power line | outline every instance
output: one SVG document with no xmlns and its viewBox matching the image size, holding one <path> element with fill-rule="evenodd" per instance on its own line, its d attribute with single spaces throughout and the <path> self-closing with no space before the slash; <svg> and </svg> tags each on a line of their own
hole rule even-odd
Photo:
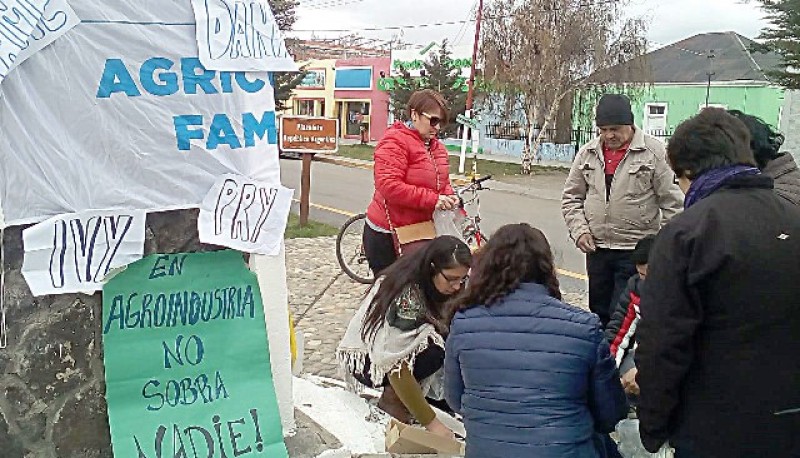
<svg viewBox="0 0 800 458">
<path fill-rule="evenodd" d="M 457 46 L 465 36 L 467 29 L 467 23 L 464 23 L 459 31 L 454 38 L 452 46 Z M 473 5 L 468 14 L 467 18 L 470 19 L 475 12 L 479 1 L 476 0 Z"/>
<path fill-rule="evenodd" d="M 378 27 L 338 29 L 295 29 L 290 32 L 303 33 L 323 32 L 340 33 L 367 31 L 382 31 L 399 30 L 423 28 L 432 27 L 452 25 L 458 25 L 475 21 L 473 20 L 460 20 L 458 21 L 449 21 L 425 24 L 420 24 L 397 26 Z"/>
<path fill-rule="evenodd" d="M 385 31 L 426 28 L 443 26 L 460 25 L 470 23 L 474 23 L 476 19 L 471 18 L 465 20 L 445 21 L 432 23 L 414 24 L 398 26 L 372 27 L 365 28 L 331 29 L 298 29 L 292 30 L 292 32 L 301 33 L 328 32 L 333 33 L 362 32 L 367 31 Z M 515 13 L 485 18 L 488 20 L 513 18 L 518 15 L 525 14 L 539 13 L 559 11 L 564 8 L 553 7 L 555 8 L 549 8 L 521 13 Z M 617 3 L 620 0 L 604 0 L 602 1 L 590 2 L 578 5 L 577 8 L 581 9 Z"/>
<path fill-rule="evenodd" d="M 364 2 L 366 0 L 325 0 L 315 3 L 309 3 L 305 4 L 301 3 L 298 5 L 300 8 L 311 9 L 325 9 L 343 6 L 355 4 Z"/>
</svg>

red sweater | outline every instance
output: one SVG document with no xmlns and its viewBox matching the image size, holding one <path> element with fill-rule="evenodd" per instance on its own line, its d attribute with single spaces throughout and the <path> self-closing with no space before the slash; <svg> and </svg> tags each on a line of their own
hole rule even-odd
<svg viewBox="0 0 800 458">
<path fill-rule="evenodd" d="M 431 220 L 440 194 L 455 194 L 449 179 L 449 169 L 448 154 L 443 144 L 435 138 L 430 141 L 430 151 L 417 131 L 410 129 L 400 122 L 396 122 L 387 131 L 376 147 L 374 155 L 374 172 L 375 190 L 372 201 L 367 210 L 367 216 L 372 223 L 384 229 L 390 229 L 386 216 L 386 205 L 394 228 Z"/>
</svg>

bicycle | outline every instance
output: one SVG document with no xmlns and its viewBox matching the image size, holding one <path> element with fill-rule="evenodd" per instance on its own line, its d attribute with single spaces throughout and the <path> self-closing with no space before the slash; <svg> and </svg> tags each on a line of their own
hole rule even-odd
<svg viewBox="0 0 800 458">
<path fill-rule="evenodd" d="M 480 228 L 481 219 L 480 210 L 480 192 L 486 190 L 490 190 L 490 188 L 484 187 L 483 183 L 491 178 L 491 174 L 479 179 L 472 178 L 469 185 L 462 187 L 457 187 L 455 190 L 460 199 L 460 207 L 466 210 L 468 206 L 474 206 L 474 212 L 472 216 L 467 210 L 464 222 L 462 233 L 466 244 L 474 251 L 480 248 L 488 239 Z M 465 194 L 469 194 L 472 196 L 466 199 Z"/>
<path fill-rule="evenodd" d="M 357 282 L 364 284 L 370 284 L 374 282 L 374 276 L 368 264 L 362 241 L 364 226 L 366 222 L 366 213 L 361 213 L 351 217 L 342 225 L 337 236 L 336 245 L 337 260 L 344 273 Z M 481 218 L 480 211 L 480 192 L 491 188 L 484 187 L 483 183 L 491 178 L 491 175 L 478 179 L 473 178 L 468 185 L 454 188 L 460 200 L 459 206 L 465 209 L 466 214 L 461 223 L 463 239 L 474 252 L 489 240 L 480 229 Z M 474 209 L 471 215 L 469 209 Z"/>
</svg>

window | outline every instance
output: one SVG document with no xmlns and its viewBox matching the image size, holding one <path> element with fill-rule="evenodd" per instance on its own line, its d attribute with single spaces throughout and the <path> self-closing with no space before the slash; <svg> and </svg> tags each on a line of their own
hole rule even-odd
<svg viewBox="0 0 800 458">
<path fill-rule="evenodd" d="M 306 99 L 300 99 L 295 101 L 295 111 L 296 115 L 303 116 L 315 116 L 315 101 Z"/>
<path fill-rule="evenodd" d="M 372 67 L 345 67 L 343 68 L 337 68 L 335 74 L 335 89 L 340 90 L 368 90 L 372 89 Z"/>
<path fill-rule="evenodd" d="M 309 69 L 303 79 L 298 85 L 297 87 L 303 89 L 322 89 L 325 87 L 326 77 L 326 69 Z"/>
<path fill-rule="evenodd" d="M 649 103 L 645 104 L 643 128 L 646 133 L 657 136 L 662 136 L 666 134 L 667 127 L 668 105 L 667 103 Z"/>
<path fill-rule="evenodd" d="M 728 109 L 728 105 L 726 104 L 710 103 L 707 105 L 704 103 L 699 105 L 698 113 L 707 107 L 710 108 L 718 108 L 726 110 Z"/>
</svg>

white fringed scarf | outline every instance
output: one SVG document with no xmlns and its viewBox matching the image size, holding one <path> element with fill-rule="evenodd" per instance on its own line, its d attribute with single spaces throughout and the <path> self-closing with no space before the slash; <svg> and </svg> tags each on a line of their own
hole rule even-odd
<svg viewBox="0 0 800 458">
<path fill-rule="evenodd" d="M 364 387 L 353 375 L 354 373 L 363 374 L 366 364 L 366 357 L 369 356 L 370 363 L 369 372 L 372 382 L 376 388 L 381 385 L 385 376 L 400 371 L 404 362 L 412 372 L 416 357 L 432 344 L 444 349 L 445 345 L 444 340 L 432 324 L 426 323 L 413 330 L 404 331 L 390 325 L 386 322 L 379 328 L 370 342 L 365 342 L 361 337 L 361 329 L 372 301 L 380 288 L 381 280 L 377 280 L 370 290 L 351 320 L 344 336 L 337 349 L 337 359 L 339 363 L 341 375 L 351 390 L 357 393 L 363 392 Z M 444 398 L 444 375 L 443 368 L 421 382 L 423 394 L 427 397 L 439 400 Z"/>
</svg>

